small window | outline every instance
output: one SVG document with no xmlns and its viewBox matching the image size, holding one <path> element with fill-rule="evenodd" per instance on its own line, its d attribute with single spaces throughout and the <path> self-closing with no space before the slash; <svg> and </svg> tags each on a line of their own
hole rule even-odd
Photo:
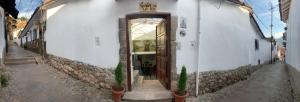
<svg viewBox="0 0 300 102">
<path fill-rule="evenodd" d="M 33 40 L 36 40 L 37 38 L 37 29 L 34 29 L 33 32 Z"/>
<path fill-rule="evenodd" d="M 259 50 L 259 43 L 258 39 L 255 39 L 255 50 Z"/>
</svg>

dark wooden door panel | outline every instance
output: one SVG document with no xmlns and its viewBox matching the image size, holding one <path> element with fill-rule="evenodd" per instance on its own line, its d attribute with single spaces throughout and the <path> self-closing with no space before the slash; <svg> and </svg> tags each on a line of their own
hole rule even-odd
<svg viewBox="0 0 300 102">
<path fill-rule="evenodd" d="M 167 47 L 167 38 L 166 27 L 166 23 L 167 22 L 163 21 L 159 24 L 158 24 L 156 28 L 158 29 L 156 31 L 157 35 L 157 52 L 156 56 L 157 60 L 157 76 L 159 81 L 167 88 L 168 86 L 168 79 L 169 77 L 167 71 L 168 71 L 167 67 L 168 69 L 168 63 L 167 65 L 168 58 L 167 49 L 166 51 Z"/>
</svg>

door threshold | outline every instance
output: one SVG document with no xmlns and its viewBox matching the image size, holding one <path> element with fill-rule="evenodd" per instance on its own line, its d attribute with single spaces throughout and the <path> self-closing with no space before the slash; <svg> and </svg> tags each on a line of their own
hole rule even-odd
<svg viewBox="0 0 300 102">
<path fill-rule="evenodd" d="M 142 101 L 147 102 L 147 101 L 151 102 L 155 101 L 160 102 L 170 102 L 172 99 L 173 98 L 172 95 L 171 91 L 170 91 L 165 88 L 161 84 L 158 80 L 144 80 L 143 85 L 140 85 L 136 87 L 131 91 L 124 94 L 123 99 L 124 101 L 128 101 L 132 102 L 133 101 L 140 102 Z"/>
</svg>

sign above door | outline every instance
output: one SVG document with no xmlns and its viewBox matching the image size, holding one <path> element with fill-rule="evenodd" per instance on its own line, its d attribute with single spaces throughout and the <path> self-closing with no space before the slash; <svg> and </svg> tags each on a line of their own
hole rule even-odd
<svg viewBox="0 0 300 102">
<path fill-rule="evenodd" d="M 156 12 L 157 7 L 157 3 L 155 2 L 143 1 L 139 3 L 139 8 L 140 12 Z"/>
</svg>

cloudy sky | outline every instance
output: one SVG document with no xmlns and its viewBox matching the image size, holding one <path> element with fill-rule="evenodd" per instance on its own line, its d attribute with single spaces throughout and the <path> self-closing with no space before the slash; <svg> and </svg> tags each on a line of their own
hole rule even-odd
<svg viewBox="0 0 300 102">
<path fill-rule="evenodd" d="M 19 11 L 20 12 L 18 16 L 19 17 L 25 17 L 30 18 L 33 12 L 35 11 L 36 7 L 37 7 L 41 4 L 42 0 L 16 0 L 16 7 Z"/>
<path fill-rule="evenodd" d="M 266 37 L 270 37 L 271 35 L 270 30 L 271 18 L 270 5 L 270 1 L 274 6 L 274 14 L 273 19 L 274 17 L 273 26 L 274 24 L 273 31 L 273 35 L 275 38 L 279 38 L 282 37 L 282 34 L 284 31 L 285 24 L 284 23 L 280 21 L 280 17 L 278 4 L 278 0 L 243 0 L 247 3 L 251 5 L 255 13 L 260 20 L 258 20 L 259 25 Z M 41 4 L 42 0 L 16 0 L 16 6 L 17 8 L 20 12 L 19 17 L 25 17 L 30 18 L 36 7 L 37 7 Z"/>
<path fill-rule="evenodd" d="M 273 35 L 275 38 L 279 38 L 282 37 L 282 34 L 284 31 L 285 24 L 280 20 L 280 16 L 279 9 L 278 0 L 245 0 L 247 3 L 251 5 L 254 11 L 257 16 L 261 21 L 258 20 L 258 22 L 266 37 L 270 37 L 271 35 L 270 29 L 271 21 L 271 14 L 270 7 L 271 9 L 270 1 L 273 5 L 274 7 L 273 26 Z"/>
</svg>

